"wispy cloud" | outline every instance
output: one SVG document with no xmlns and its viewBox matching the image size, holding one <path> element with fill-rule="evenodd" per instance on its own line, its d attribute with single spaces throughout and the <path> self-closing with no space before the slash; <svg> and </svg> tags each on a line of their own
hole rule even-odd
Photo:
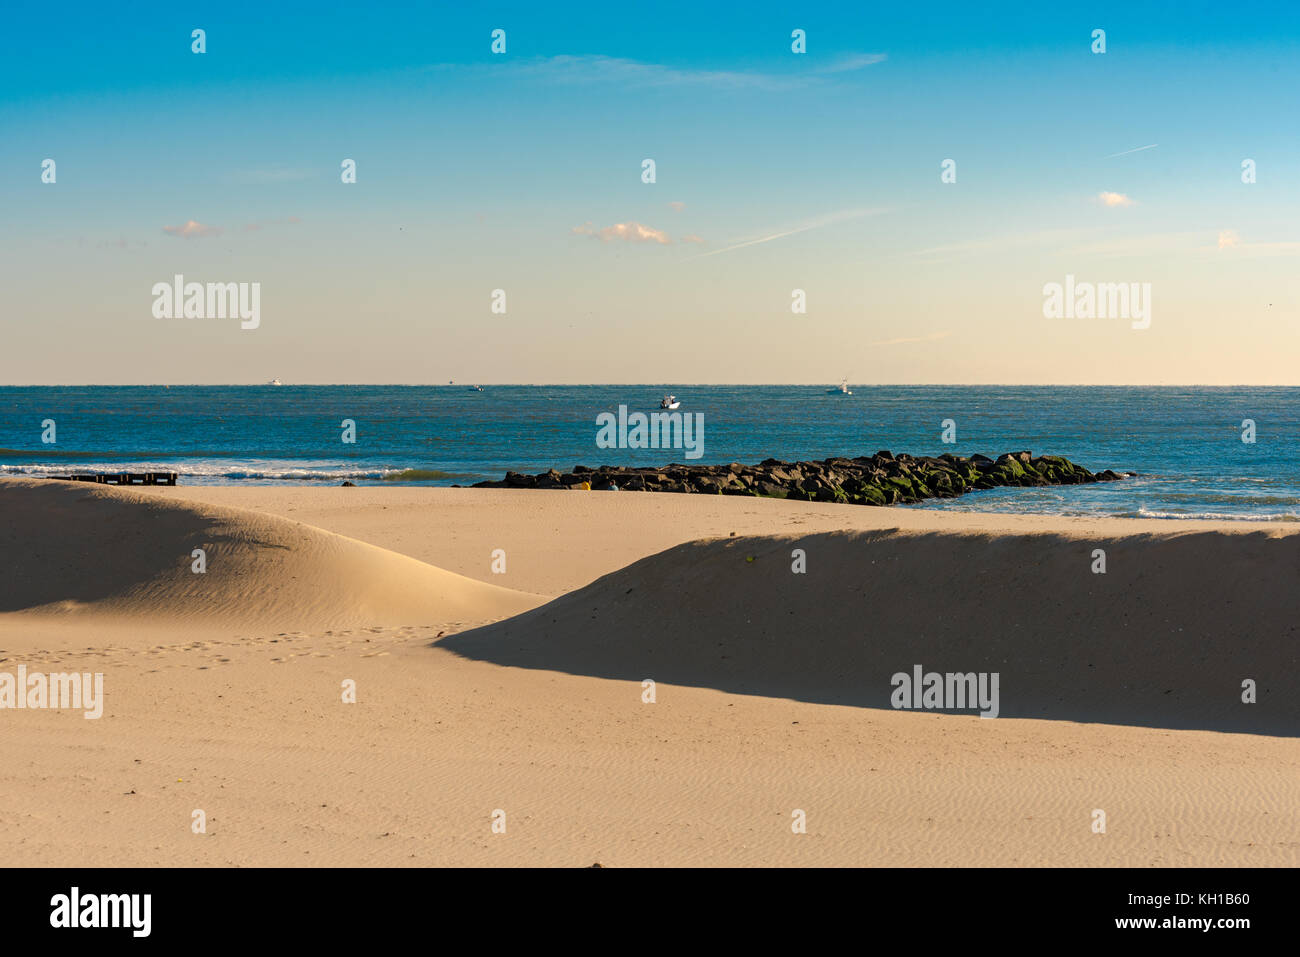
<svg viewBox="0 0 1300 957">
<path fill-rule="evenodd" d="M 1229 229 L 1218 232 L 1217 250 L 1231 249 L 1234 255 L 1255 256 L 1281 256 L 1300 255 L 1300 241 L 1250 242 L 1242 241 L 1236 230 Z"/>
<path fill-rule="evenodd" d="M 694 234 L 689 234 L 682 237 L 678 242 L 689 244 L 702 244 L 706 242 L 704 239 Z"/>
<path fill-rule="evenodd" d="M 681 201 L 671 201 L 667 204 L 676 212 L 681 212 L 686 208 L 686 204 Z"/>
<path fill-rule="evenodd" d="M 690 258 L 694 260 L 714 256 L 755 245 L 762 244 L 811 230 L 867 216 L 880 214 L 884 210 L 876 209 L 851 209 L 825 215 L 793 227 L 782 229 L 772 233 L 736 242 L 724 247 Z"/>
<path fill-rule="evenodd" d="M 810 63 L 810 67 L 797 72 L 783 73 L 706 69 L 672 66 L 604 55 L 561 55 L 527 58 L 467 67 L 462 64 L 434 64 L 427 68 L 433 70 L 481 69 L 496 72 L 511 71 L 546 81 L 648 87 L 671 87 L 704 86 L 719 89 L 773 91 L 791 89 L 858 71 L 888 59 L 884 53 L 855 53 L 843 56 L 825 65 L 808 56 L 793 58 Z"/>
<path fill-rule="evenodd" d="M 1103 158 L 1109 159 L 1155 148 L 1160 144 L 1151 144 L 1111 154 Z"/>
<path fill-rule="evenodd" d="M 856 71 L 887 60 L 887 55 L 882 53 L 858 53 L 844 56 L 825 66 L 815 68 L 815 72 L 823 74 L 830 74 Z"/>
<path fill-rule="evenodd" d="M 1086 257 L 1136 259 L 1144 257 L 1163 257 L 1193 255 L 1205 248 L 1205 231 L 1183 231 L 1181 232 L 1147 233 L 1124 236 L 1112 236 L 1101 234 L 1101 238 L 1071 246 L 1060 251 L 1061 256 Z"/>
<path fill-rule="evenodd" d="M 1097 201 L 1107 207 L 1127 207 L 1135 205 L 1137 202 L 1125 194 L 1115 192 L 1103 191 L 1097 195 Z"/>
<path fill-rule="evenodd" d="M 162 231 L 178 238 L 189 239 L 221 236 L 222 228 L 203 224 L 191 219 L 179 226 L 164 226 Z"/>
<path fill-rule="evenodd" d="M 1036 231 L 969 240 L 918 250 L 910 254 L 922 263 L 942 262 L 966 258 L 1001 257 L 1031 251 L 1036 258 L 1046 253 L 1059 257 L 1096 258 L 1132 258 L 1159 256 L 1197 255 L 1207 251 L 1205 230 L 1113 236 L 1101 228 L 1062 228 Z"/>
<path fill-rule="evenodd" d="M 665 232 L 633 221 L 614 224 L 597 230 L 590 221 L 580 226 L 573 227 L 572 232 L 597 238 L 604 242 L 623 241 L 631 243 L 652 243 L 666 245 L 671 244 L 672 240 Z"/>
</svg>

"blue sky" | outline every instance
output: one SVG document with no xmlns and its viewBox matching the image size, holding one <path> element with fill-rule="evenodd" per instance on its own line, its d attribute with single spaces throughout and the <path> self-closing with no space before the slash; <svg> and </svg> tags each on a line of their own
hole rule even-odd
<svg viewBox="0 0 1300 957">
<path fill-rule="evenodd" d="M 1300 305 L 1300 14 L 1288 4 L 994 5 L 583 5 L 370 5 L 226 3 L 10 10 L 0 40 L 0 246 L 8 272 L 0 382 L 434 382 L 758 381 L 1296 383 Z M 255 332 L 218 321 L 151 320 L 149 287 L 179 272 L 196 281 L 260 281 L 264 320 Z M 1152 328 L 1108 320 L 1061 322 L 1042 317 L 1042 285 L 1065 277 L 1153 285 Z M 339 183 L 342 159 L 357 160 L 357 184 Z M 57 160 L 57 184 L 40 183 L 40 161 Z M 507 314 L 489 313 L 489 294 L 506 289 Z M 207 30 L 207 53 L 190 52 L 190 30 Z M 806 290 L 808 314 L 790 313 L 793 289 Z M 807 54 L 790 52 L 792 29 L 807 31 Z M 957 183 L 940 183 L 940 162 L 957 161 Z M 506 30 L 507 53 L 490 53 L 492 29 Z M 1240 182 L 1242 159 L 1257 161 L 1258 182 Z M 1090 51 L 1094 28 L 1106 30 L 1107 52 Z M 657 162 L 655 184 L 640 181 L 645 157 Z"/>
</svg>

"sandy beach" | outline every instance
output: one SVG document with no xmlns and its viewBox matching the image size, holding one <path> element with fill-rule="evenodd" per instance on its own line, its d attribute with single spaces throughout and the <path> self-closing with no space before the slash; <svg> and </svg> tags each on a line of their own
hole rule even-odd
<svg viewBox="0 0 1300 957">
<path fill-rule="evenodd" d="M 0 710 L 0 850 L 12 865 L 696 865 L 1295 866 L 1300 863 L 1300 534 L 1294 523 L 1164 521 L 952 513 L 704 495 L 405 488 L 241 487 L 115 488 L 64 482 L 0 479 L 0 671 L 103 673 L 103 717 L 56 709 Z M 891 708 L 891 674 L 924 670 L 1000 673 L 999 717 Z M 1244 679 L 1256 683 L 1256 703 L 1242 703 Z M 1105 550 L 1106 573 L 1095 574 L 1095 549 Z M 204 811 L 205 832 L 192 831 L 194 810 Z M 802 810 L 807 833 L 791 831 Z"/>
</svg>

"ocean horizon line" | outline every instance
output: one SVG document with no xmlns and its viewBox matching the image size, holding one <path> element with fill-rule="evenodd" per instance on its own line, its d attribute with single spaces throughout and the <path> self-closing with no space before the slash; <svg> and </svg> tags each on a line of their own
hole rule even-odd
<svg viewBox="0 0 1300 957">
<path fill-rule="evenodd" d="M 275 388 L 313 387 L 328 388 L 471 388 L 475 386 L 504 388 L 662 387 L 666 385 L 694 387 L 741 387 L 764 388 L 789 387 L 822 387 L 835 382 L 828 380 L 812 382 L 680 382 L 673 380 L 649 382 L 493 382 L 485 380 L 443 383 L 333 382 L 297 382 L 276 384 L 266 382 L 224 383 L 46 383 L 2 384 L 0 389 L 85 388 Z M 1028 382 L 868 382 L 848 380 L 849 385 L 860 388 L 1053 388 L 1140 389 L 1300 389 L 1300 383 L 1050 383 Z"/>
</svg>

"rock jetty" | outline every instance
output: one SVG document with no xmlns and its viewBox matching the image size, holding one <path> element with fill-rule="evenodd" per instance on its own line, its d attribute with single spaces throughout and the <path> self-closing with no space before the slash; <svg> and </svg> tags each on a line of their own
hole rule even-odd
<svg viewBox="0 0 1300 957">
<path fill-rule="evenodd" d="M 617 490 L 739 495 L 880 506 L 913 503 L 932 498 L 951 498 L 973 490 L 1007 486 L 1037 486 L 1090 483 L 1124 478 L 1127 474 L 1106 470 L 1094 473 L 1058 455 L 1033 456 L 1029 451 L 1006 453 L 994 459 L 978 454 L 966 458 L 950 454 L 934 457 L 878 452 L 871 456 L 792 462 L 768 459 L 757 465 L 672 465 L 656 468 L 576 466 L 566 473 L 554 469 L 534 476 L 508 471 L 504 480 L 475 483 L 474 488 Z"/>
</svg>

